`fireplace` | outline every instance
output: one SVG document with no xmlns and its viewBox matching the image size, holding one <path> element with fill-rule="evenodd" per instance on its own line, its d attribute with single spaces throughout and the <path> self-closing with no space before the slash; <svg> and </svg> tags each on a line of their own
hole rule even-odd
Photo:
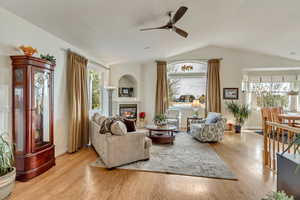
<svg viewBox="0 0 300 200">
<path fill-rule="evenodd" d="M 129 119 L 137 120 L 137 104 L 119 104 L 119 115 L 125 117 Z"/>
</svg>

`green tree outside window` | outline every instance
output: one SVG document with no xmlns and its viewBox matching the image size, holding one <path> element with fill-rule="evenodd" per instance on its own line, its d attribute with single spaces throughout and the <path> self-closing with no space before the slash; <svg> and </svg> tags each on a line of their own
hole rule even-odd
<svg viewBox="0 0 300 200">
<path fill-rule="evenodd" d="M 102 97 L 101 90 L 101 81 L 100 77 L 98 73 L 92 70 L 90 70 L 89 73 L 89 78 L 91 85 L 90 83 L 91 89 L 91 105 L 92 110 L 99 109 L 101 108 L 101 101 Z"/>
</svg>

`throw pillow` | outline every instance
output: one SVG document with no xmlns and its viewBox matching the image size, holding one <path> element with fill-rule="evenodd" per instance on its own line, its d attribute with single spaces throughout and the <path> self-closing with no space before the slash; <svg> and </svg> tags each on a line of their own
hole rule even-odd
<svg viewBox="0 0 300 200">
<path fill-rule="evenodd" d="M 215 123 L 221 118 L 221 114 L 219 113 L 213 112 L 209 112 L 205 122 L 206 124 L 210 124 Z"/>
<path fill-rule="evenodd" d="M 111 132 L 111 128 L 112 124 L 116 121 L 122 121 L 122 119 L 118 117 L 112 117 L 108 118 L 105 118 L 102 123 L 101 125 L 100 132 L 99 130 L 100 134 L 104 134 L 109 133 Z"/>
<path fill-rule="evenodd" d="M 118 136 L 124 135 L 128 132 L 127 131 L 125 124 L 121 121 L 115 121 L 111 126 L 111 133 L 114 135 L 120 135 Z"/>
<path fill-rule="evenodd" d="M 128 119 L 124 119 L 123 121 L 126 126 L 127 130 L 127 132 L 135 132 L 136 130 L 135 121 L 133 120 Z"/>
</svg>

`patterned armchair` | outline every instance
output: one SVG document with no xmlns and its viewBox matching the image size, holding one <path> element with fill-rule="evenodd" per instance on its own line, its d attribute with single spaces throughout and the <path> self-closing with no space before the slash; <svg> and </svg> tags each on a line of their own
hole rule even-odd
<svg viewBox="0 0 300 200">
<path fill-rule="evenodd" d="M 223 138 L 227 120 L 224 116 L 220 115 L 220 116 L 215 123 L 207 123 L 207 120 L 199 121 L 201 122 L 191 124 L 191 134 L 193 137 L 201 142 L 218 142 L 222 140 Z"/>
</svg>

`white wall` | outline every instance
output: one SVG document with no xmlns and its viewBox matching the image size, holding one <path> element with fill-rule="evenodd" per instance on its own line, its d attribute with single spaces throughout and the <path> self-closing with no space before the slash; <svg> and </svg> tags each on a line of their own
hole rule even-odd
<svg viewBox="0 0 300 200">
<path fill-rule="evenodd" d="M 136 80 L 137 86 L 135 93 L 136 95 L 136 99 L 140 101 L 143 96 L 141 71 L 141 67 L 140 63 L 122 63 L 124 64 L 111 65 L 110 82 L 111 85 L 115 87 L 118 87 L 120 78 L 124 75 L 129 75 L 133 76 Z"/>
<path fill-rule="evenodd" d="M 143 105 L 144 112 L 146 112 L 146 119 L 148 123 L 152 122 L 153 119 L 155 114 L 155 106 L 156 86 L 156 79 L 157 69 L 155 61 L 147 63 L 141 65 L 142 67 L 142 78 L 143 82 L 142 83 L 144 94 L 142 99 L 143 99 L 142 105 Z"/>
<path fill-rule="evenodd" d="M 66 80 L 66 52 L 62 51 L 61 48 L 69 48 L 88 57 L 85 53 L 75 47 L 60 39 L 24 20 L 5 10 L 0 7 L 0 22 L 1 26 L 0 35 L 0 90 L 1 98 L 0 103 L 1 107 L 8 107 L 11 111 L 11 62 L 9 56 L 19 54 L 21 53 L 15 48 L 21 45 L 30 45 L 38 49 L 40 53 L 48 53 L 55 56 L 57 60 L 57 65 L 55 69 L 55 73 L 54 80 L 55 78 L 54 99 L 54 134 L 56 149 L 56 156 L 66 152 L 67 148 L 68 120 L 69 122 L 68 112 Z M 9 113 L 8 130 L 11 134 L 11 113 Z"/>
<path fill-rule="evenodd" d="M 300 67 L 300 61 L 296 61 L 274 56 L 260 54 L 255 52 L 213 46 L 209 46 L 204 48 L 196 50 L 165 59 L 166 61 L 170 62 L 178 60 L 210 59 L 215 58 L 224 58 L 221 62 L 220 79 L 221 77 L 221 88 L 228 87 L 236 87 L 240 88 L 240 100 L 244 101 L 244 95 L 241 91 L 241 84 L 243 72 L 244 69 L 254 68 L 279 67 Z M 140 70 L 143 90 L 143 95 L 141 98 L 143 101 L 143 107 L 149 117 L 148 119 L 152 119 L 154 115 L 155 101 L 156 73 L 156 65 L 155 60 L 144 63 L 132 65 L 129 69 L 126 64 L 123 66 L 122 71 L 133 71 Z M 251 116 L 246 125 L 246 127 L 252 128 L 260 126 L 260 113 L 254 112 Z M 233 118 L 225 111 L 224 100 L 222 103 L 222 111 L 230 121 Z M 113 72 L 118 73 L 119 68 L 115 68 Z M 117 66 L 122 66 L 121 64 Z"/>
</svg>

